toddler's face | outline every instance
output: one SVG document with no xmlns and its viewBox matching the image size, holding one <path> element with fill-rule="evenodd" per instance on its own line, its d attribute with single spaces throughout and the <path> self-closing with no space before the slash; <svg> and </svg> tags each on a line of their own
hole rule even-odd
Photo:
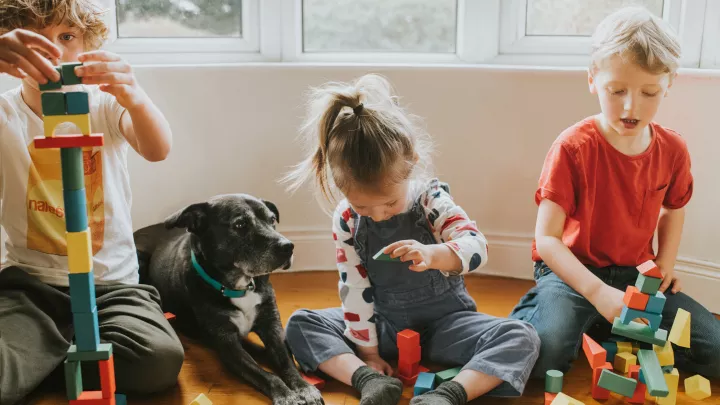
<svg viewBox="0 0 720 405">
<path fill-rule="evenodd" d="M 624 61 L 620 56 L 614 56 L 588 75 L 589 86 L 591 93 L 597 94 L 602 112 L 610 128 L 622 136 L 632 136 L 640 134 L 653 119 L 672 82 L 669 74 L 655 74 L 647 72 L 636 64 L 628 61 Z"/>
<path fill-rule="evenodd" d="M 410 181 L 406 180 L 400 183 L 388 185 L 377 191 L 371 191 L 360 189 L 349 190 L 345 195 L 353 210 L 362 216 L 366 216 L 372 218 L 375 222 L 386 220 L 394 216 L 403 212 L 407 207 L 409 188 Z"/>
</svg>

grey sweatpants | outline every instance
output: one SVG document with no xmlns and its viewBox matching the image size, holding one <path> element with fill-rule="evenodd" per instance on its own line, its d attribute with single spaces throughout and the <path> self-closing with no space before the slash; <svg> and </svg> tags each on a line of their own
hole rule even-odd
<svg viewBox="0 0 720 405">
<path fill-rule="evenodd" d="M 46 285 L 17 267 L 11 267 L 0 272 L 0 405 L 16 404 L 30 393 L 50 374 L 62 378 L 60 371 L 74 334 L 68 289 Z M 176 334 L 161 311 L 159 295 L 154 287 L 143 285 L 121 285 L 105 286 L 97 285 L 96 290 L 100 339 L 102 343 L 112 343 L 113 347 L 117 392 L 127 394 L 144 394 L 160 391 L 175 384 L 184 359 L 184 350 Z M 83 362 L 84 389 L 97 385 L 97 362 Z"/>
</svg>

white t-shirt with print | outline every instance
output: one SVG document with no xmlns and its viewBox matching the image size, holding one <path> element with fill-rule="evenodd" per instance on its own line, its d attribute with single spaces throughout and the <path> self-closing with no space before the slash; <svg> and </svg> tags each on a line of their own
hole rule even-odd
<svg viewBox="0 0 720 405">
<path fill-rule="evenodd" d="M 61 286 L 68 286 L 68 269 L 64 207 L 59 149 L 34 149 L 33 138 L 43 135 L 43 121 L 25 104 L 19 87 L 0 95 L 0 223 L 7 233 L 2 269 L 16 265 L 47 284 Z M 91 133 L 104 133 L 104 146 L 83 150 L 84 172 L 88 218 L 93 254 L 93 269 L 97 284 L 133 284 L 138 282 L 138 262 L 132 235 L 131 212 L 131 194 L 127 164 L 128 144 L 119 130 L 120 117 L 125 110 L 112 96 L 90 86 L 79 86 L 90 95 Z M 74 124 L 67 123 L 57 126 L 56 134 L 79 133 Z"/>
</svg>

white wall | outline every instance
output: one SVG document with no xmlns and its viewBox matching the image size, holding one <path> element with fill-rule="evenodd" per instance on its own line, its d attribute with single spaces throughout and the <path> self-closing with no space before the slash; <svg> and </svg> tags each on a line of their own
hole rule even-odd
<svg viewBox="0 0 720 405">
<path fill-rule="evenodd" d="M 526 278 L 531 277 L 530 246 L 536 212 L 533 197 L 545 153 L 559 132 L 578 120 L 597 111 L 597 102 L 587 91 L 585 72 L 577 69 L 564 70 L 488 67 L 366 67 L 283 65 L 260 65 L 193 67 L 136 67 L 137 77 L 170 120 L 174 130 L 174 149 L 165 162 L 148 163 L 133 155 L 129 161 L 134 195 L 133 215 L 136 228 L 155 222 L 185 205 L 219 193 L 246 192 L 274 201 L 281 210 L 281 227 L 298 245 L 296 270 L 334 269 L 329 221 L 307 191 L 290 196 L 276 181 L 290 165 L 302 158 L 296 136 L 303 112 L 303 94 L 309 86 L 332 80 L 349 80 L 370 70 L 388 75 L 406 104 L 415 113 L 425 117 L 428 129 L 437 143 L 436 167 L 441 178 L 451 184 L 455 199 L 471 214 L 490 241 L 492 254 L 486 272 Z M 712 297 L 720 287 L 720 214 L 719 161 L 720 142 L 715 123 L 720 82 L 719 71 L 682 71 L 656 120 L 683 133 L 689 143 L 696 183 L 694 196 L 688 207 L 678 266 L 688 292 L 716 312 L 720 312 L 720 302 Z M 0 91 L 13 83 L 3 78 Z"/>
</svg>

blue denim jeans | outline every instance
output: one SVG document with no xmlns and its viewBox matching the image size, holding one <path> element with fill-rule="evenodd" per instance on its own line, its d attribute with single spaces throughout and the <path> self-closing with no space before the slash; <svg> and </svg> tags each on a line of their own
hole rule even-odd
<svg viewBox="0 0 720 405">
<path fill-rule="evenodd" d="M 590 334 L 596 333 L 609 337 L 611 326 L 589 301 L 565 283 L 543 262 L 536 262 L 534 276 L 536 284 L 520 301 L 511 313 L 510 318 L 523 320 L 532 324 L 540 336 L 541 342 L 540 354 L 532 373 L 533 378 L 544 378 L 546 371 L 554 369 L 566 372 L 577 357 L 582 346 L 582 334 L 593 330 Z M 720 376 L 720 321 L 704 307 L 687 295 L 681 292 L 673 294 L 668 291 L 666 293 L 666 302 L 662 315 L 661 329 L 670 330 L 678 309 L 682 308 L 691 313 L 691 348 L 684 348 L 673 345 L 676 367 L 691 373 L 697 373 L 711 378 Z M 630 285 L 634 285 L 639 272 L 633 267 L 610 266 L 602 268 L 588 268 L 605 283 L 623 291 Z"/>
</svg>

